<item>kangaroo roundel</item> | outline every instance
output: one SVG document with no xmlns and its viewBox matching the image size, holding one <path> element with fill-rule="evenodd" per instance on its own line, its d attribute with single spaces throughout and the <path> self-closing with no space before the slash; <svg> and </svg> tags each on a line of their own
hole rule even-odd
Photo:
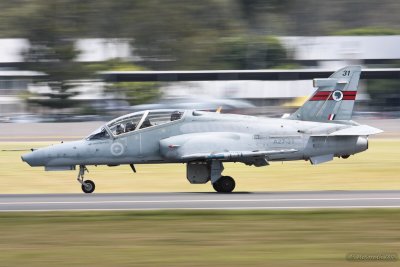
<svg viewBox="0 0 400 267">
<path fill-rule="evenodd" d="M 120 143 L 113 143 L 111 146 L 111 151 L 112 155 L 117 156 L 119 156 L 123 154 L 124 152 L 124 148 L 122 144 Z"/>
<path fill-rule="evenodd" d="M 343 92 L 339 90 L 337 90 L 333 92 L 332 96 L 333 100 L 337 101 L 341 101 L 343 98 Z"/>
</svg>

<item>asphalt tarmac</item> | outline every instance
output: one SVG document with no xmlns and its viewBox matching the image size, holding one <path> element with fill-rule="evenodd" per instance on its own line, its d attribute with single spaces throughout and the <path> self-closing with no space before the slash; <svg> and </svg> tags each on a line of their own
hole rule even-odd
<svg viewBox="0 0 400 267">
<path fill-rule="evenodd" d="M 107 210 L 170 210 L 193 209 L 199 210 L 203 209 L 232 210 L 248 209 L 258 210 L 286 210 L 309 209 L 338 209 L 361 208 L 400 208 L 400 191 L 311 191 L 309 192 L 259 192 L 255 193 L 245 192 L 237 192 L 228 194 L 208 193 L 134 193 L 112 194 L 52 194 L 0 195 L 0 211 L 84 211 Z"/>
</svg>

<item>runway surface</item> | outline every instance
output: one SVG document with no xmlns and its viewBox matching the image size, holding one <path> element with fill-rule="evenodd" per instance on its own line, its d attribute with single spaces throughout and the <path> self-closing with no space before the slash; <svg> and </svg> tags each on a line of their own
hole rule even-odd
<svg viewBox="0 0 400 267">
<path fill-rule="evenodd" d="M 311 192 L 259 192 L 255 193 L 239 192 L 228 194 L 206 193 L 141 193 L 107 194 L 57 194 L 35 195 L 0 195 L 0 211 L 73 211 L 96 210 L 158 210 L 181 209 L 219 209 L 223 210 L 242 209 L 263 209 L 267 210 L 292 209 L 313 209 L 372 208 L 400 208 L 400 191 L 315 191 Z"/>
</svg>

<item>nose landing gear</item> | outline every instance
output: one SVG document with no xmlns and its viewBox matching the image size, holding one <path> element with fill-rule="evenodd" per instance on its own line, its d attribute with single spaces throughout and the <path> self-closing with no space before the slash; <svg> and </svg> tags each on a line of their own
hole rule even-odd
<svg viewBox="0 0 400 267">
<path fill-rule="evenodd" d="M 81 186 L 83 192 L 86 193 L 92 193 L 95 189 L 95 184 L 94 182 L 90 180 L 86 180 Z"/>
<path fill-rule="evenodd" d="M 78 181 L 81 185 L 82 191 L 85 193 L 90 193 L 94 192 L 95 188 L 95 184 L 93 181 L 89 180 L 84 180 L 84 175 L 85 171 L 89 172 L 85 165 L 80 165 L 79 167 L 79 171 L 77 179 Z"/>
</svg>

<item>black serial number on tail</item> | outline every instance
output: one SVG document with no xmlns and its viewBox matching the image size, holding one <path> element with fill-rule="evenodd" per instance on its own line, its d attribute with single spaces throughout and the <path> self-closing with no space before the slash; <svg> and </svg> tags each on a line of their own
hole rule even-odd
<svg viewBox="0 0 400 267">
<path fill-rule="evenodd" d="M 344 70 L 342 76 L 350 76 L 350 71 L 348 70 Z"/>
</svg>

